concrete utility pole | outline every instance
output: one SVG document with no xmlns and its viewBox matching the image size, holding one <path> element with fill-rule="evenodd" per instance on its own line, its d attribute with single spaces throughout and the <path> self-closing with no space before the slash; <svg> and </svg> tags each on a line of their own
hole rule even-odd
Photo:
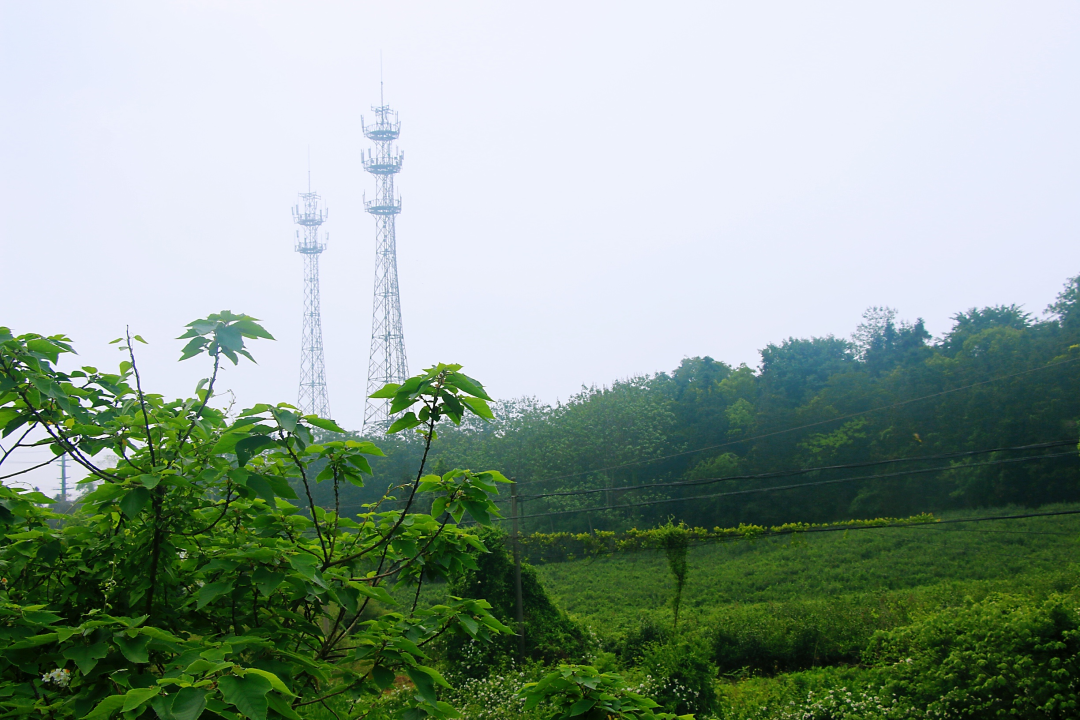
<svg viewBox="0 0 1080 720">
<path fill-rule="evenodd" d="M 67 460 L 66 462 L 67 456 L 65 452 L 61 457 L 61 502 L 67 502 Z"/>
<path fill-rule="evenodd" d="M 518 638 L 518 659 L 519 663 L 524 661 L 525 649 L 525 631 L 523 613 L 523 598 L 521 576 L 521 563 L 519 541 L 519 503 L 517 495 L 517 486 L 516 481 L 512 479 L 511 488 L 512 540 L 513 556 L 515 567 L 515 615 Z"/>
</svg>

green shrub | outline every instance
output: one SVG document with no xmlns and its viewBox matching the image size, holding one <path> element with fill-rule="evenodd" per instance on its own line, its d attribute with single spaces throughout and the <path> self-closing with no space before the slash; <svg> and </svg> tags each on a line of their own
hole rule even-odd
<svg viewBox="0 0 1080 720">
<path fill-rule="evenodd" d="M 711 647 L 697 634 L 686 633 L 672 638 L 666 642 L 656 642 L 648 644 L 638 662 L 638 671 L 646 674 L 653 688 L 650 696 L 671 712 L 705 715 L 711 711 L 715 703 L 715 692 L 714 688 L 717 672 L 716 666 L 711 662 Z"/>
<path fill-rule="evenodd" d="M 1080 676 L 1080 612 L 1075 595 L 1053 595 L 1041 602 L 998 593 L 980 601 L 934 613 L 906 627 L 876 634 L 866 651 L 866 658 L 876 665 L 890 688 L 927 710 L 929 716 L 956 717 L 1073 718 L 1079 713 L 1077 680 Z"/>
<path fill-rule="evenodd" d="M 547 664 L 583 659 L 590 649 L 585 631 L 562 612 L 549 597 L 532 566 L 523 563 L 521 576 L 525 627 L 525 659 Z M 493 615 L 516 631 L 514 566 L 505 532 L 495 528 L 482 528 L 478 536 L 490 552 L 472 554 L 476 565 L 475 569 L 466 569 L 452 578 L 447 591 L 452 596 L 466 598 L 485 598 L 491 603 Z M 490 643 L 449 642 L 443 645 L 443 658 L 451 665 L 451 673 L 474 679 L 485 678 L 493 667 L 506 667 L 518 652 L 518 637 L 505 635 Z"/>
<path fill-rule="evenodd" d="M 907 593 L 876 595 L 867 594 L 822 600 L 731 606 L 715 610 L 700 621 L 708 628 L 713 661 L 722 673 L 750 672 L 757 673 L 790 672 L 825 665 L 858 663 L 867 643 L 876 631 L 891 628 L 909 621 L 911 609 L 928 601 Z"/>
<path fill-rule="evenodd" d="M 611 649 L 622 663 L 628 666 L 634 664 L 645 652 L 646 648 L 654 644 L 667 642 L 672 634 L 671 624 L 660 614 L 652 612 L 641 612 L 635 622 L 620 633 L 609 633 L 603 636 L 606 638 L 605 649 Z"/>
</svg>

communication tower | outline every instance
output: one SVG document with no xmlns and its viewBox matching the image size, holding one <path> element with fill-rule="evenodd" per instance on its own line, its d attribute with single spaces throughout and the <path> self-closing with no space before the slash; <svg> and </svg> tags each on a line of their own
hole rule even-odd
<svg viewBox="0 0 1080 720">
<path fill-rule="evenodd" d="M 374 176 L 376 183 L 375 200 L 364 202 L 366 211 L 374 216 L 376 223 L 376 250 L 373 313 L 367 387 L 367 395 L 371 395 L 388 383 L 402 383 L 408 378 L 408 368 L 404 344 L 396 255 L 395 217 L 401 212 L 401 199 L 395 194 L 394 177 L 401 169 L 404 155 L 393 145 L 400 133 L 400 123 L 397 113 L 384 104 L 380 88 L 380 105 L 372 108 L 376 122 L 369 126 L 361 119 L 363 134 L 375 143 L 374 151 L 368 150 L 362 157 L 363 168 Z M 389 400 L 374 400 L 368 397 L 364 417 L 363 432 L 384 432 L 391 421 Z"/>
<path fill-rule="evenodd" d="M 308 177 L 308 192 L 299 194 L 300 202 L 292 210 L 294 222 L 301 226 L 302 230 L 297 230 L 296 251 L 304 256 L 304 306 L 300 382 L 297 406 L 305 414 L 315 414 L 324 418 L 330 418 L 330 413 L 324 366 L 323 338 L 321 324 L 319 270 L 319 257 L 327 245 L 319 239 L 319 228 L 328 217 L 328 211 L 320 205 L 322 197 L 311 191 L 309 170 Z"/>
</svg>

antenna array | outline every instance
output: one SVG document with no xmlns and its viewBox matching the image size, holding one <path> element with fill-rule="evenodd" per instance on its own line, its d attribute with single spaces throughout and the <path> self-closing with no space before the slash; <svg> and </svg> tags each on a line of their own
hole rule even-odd
<svg viewBox="0 0 1080 720">
<path fill-rule="evenodd" d="M 319 240 L 319 228 L 328 217 L 328 211 L 320 206 L 321 196 L 311 191 L 309 170 L 308 192 L 299 194 L 300 203 L 292 208 L 293 220 L 303 229 L 297 231 L 295 251 L 304 256 L 304 306 L 300 381 L 297 406 L 305 414 L 315 414 L 324 418 L 330 418 L 330 414 L 324 364 L 323 340 L 321 322 L 319 274 L 319 256 L 326 248 L 326 243 Z"/>
<path fill-rule="evenodd" d="M 395 218 L 401 211 L 401 199 L 395 194 L 394 177 L 401 169 L 404 155 L 393 145 L 400 133 L 400 122 L 396 113 L 382 102 L 382 92 L 380 87 L 380 105 L 372 108 L 376 118 L 374 125 L 366 126 L 361 118 L 363 134 L 375 143 L 374 153 L 370 149 L 362 157 L 364 169 L 373 175 L 376 181 L 376 199 L 364 202 L 366 211 L 374 216 L 376 223 L 376 253 L 373 313 L 367 387 L 367 395 L 371 395 L 388 383 L 403 383 L 408 376 L 408 366 L 404 346 L 396 254 Z M 367 433 L 384 432 L 391 422 L 389 400 L 375 400 L 368 398 L 365 409 L 363 431 Z"/>
</svg>

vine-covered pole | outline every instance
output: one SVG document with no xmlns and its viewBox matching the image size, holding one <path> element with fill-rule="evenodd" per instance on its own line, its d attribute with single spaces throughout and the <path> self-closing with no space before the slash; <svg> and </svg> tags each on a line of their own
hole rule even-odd
<svg viewBox="0 0 1080 720">
<path fill-rule="evenodd" d="M 523 613 L 523 600 L 521 576 L 521 563 L 519 537 L 519 503 L 517 495 L 517 488 L 516 479 L 512 479 L 511 486 L 512 542 L 515 569 L 514 573 L 515 589 L 515 616 L 518 639 L 518 661 L 523 663 L 525 652 L 525 633 Z"/>
</svg>

